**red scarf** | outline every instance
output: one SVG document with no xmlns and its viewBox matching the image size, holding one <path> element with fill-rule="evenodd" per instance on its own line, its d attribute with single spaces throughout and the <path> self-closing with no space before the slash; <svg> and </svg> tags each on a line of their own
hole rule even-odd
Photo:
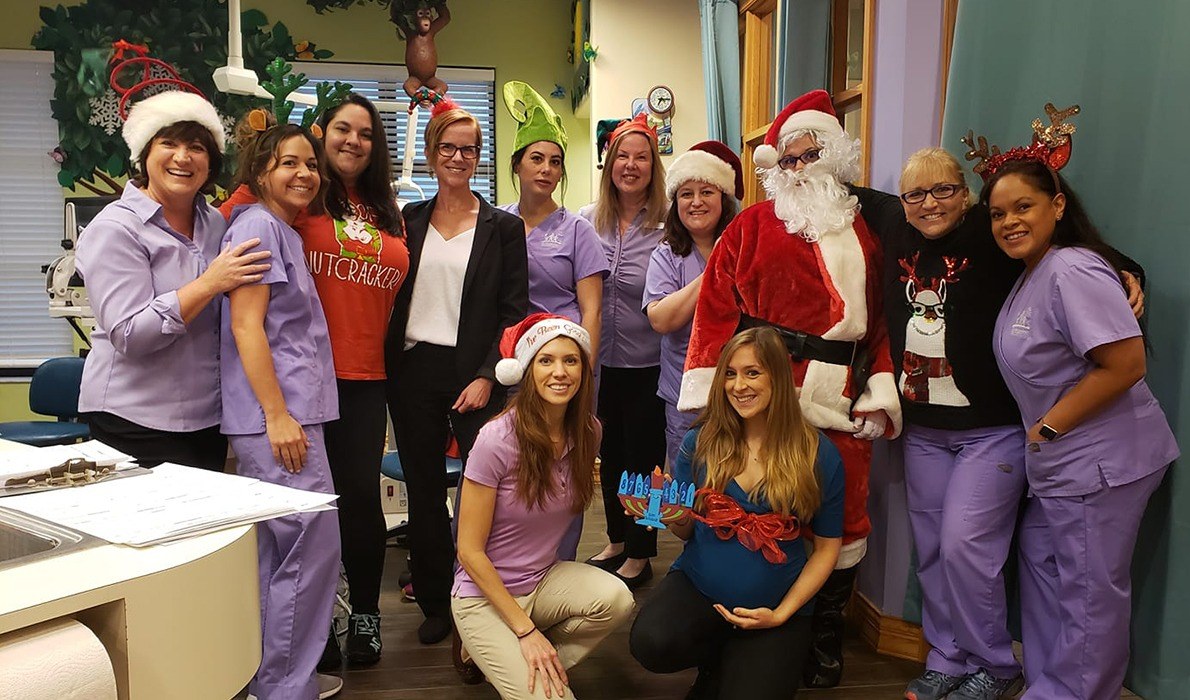
<svg viewBox="0 0 1190 700">
<path fill-rule="evenodd" d="M 723 493 L 702 487 L 696 494 L 702 497 L 704 514 L 691 511 L 692 517 L 709 526 L 720 539 L 727 540 L 734 536 L 743 546 L 752 551 L 760 551 L 768 562 L 781 565 L 787 561 L 786 554 L 777 546 L 777 541 L 791 541 L 797 539 L 800 533 L 800 524 L 796 515 L 784 516 L 777 513 L 756 514 L 745 511 L 734 499 Z"/>
</svg>

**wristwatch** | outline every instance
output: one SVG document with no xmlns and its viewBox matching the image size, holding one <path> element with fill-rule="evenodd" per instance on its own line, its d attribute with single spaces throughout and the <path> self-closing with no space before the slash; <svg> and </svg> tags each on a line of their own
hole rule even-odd
<svg viewBox="0 0 1190 700">
<path fill-rule="evenodd" d="M 1055 440 L 1061 435 L 1057 430 L 1045 423 L 1041 423 L 1038 431 L 1041 437 L 1048 442 Z"/>
</svg>

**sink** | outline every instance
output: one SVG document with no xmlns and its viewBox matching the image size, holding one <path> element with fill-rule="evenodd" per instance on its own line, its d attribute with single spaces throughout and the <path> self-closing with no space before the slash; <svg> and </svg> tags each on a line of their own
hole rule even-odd
<svg viewBox="0 0 1190 700">
<path fill-rule="evenodd" d="M 0 507 L 0 570 L 102 544 L 99 540 L 52 523 L 15 511 Z"/>
</svg>

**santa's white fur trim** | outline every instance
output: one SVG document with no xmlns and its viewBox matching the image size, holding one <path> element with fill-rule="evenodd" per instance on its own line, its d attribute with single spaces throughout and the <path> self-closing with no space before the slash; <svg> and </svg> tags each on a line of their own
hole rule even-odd
<svg viewBox="0 0 1190 700">
<path fill-rule="evenodd" d="M 757 147 L 753 154 L 753 160 L 756 166 L 763 169 L 770 169 L 776 166 L 779 155 L 775 147 L 767 143 Z"/>
<path fill-rule="evenodd" d="M 135 103 L 131 108 L 122 130 L 122 135 L 129 148 L 132 160 L 137 161 L 144 149 L 162 128 L 183 121 L 193 121 L 208 129 L 211 133 L 221 154 L 225 149 L 225 134 L 222 122 L 213 105 L 203 97 L 192 93 L 175 90 L 157 94 Z"/>
<path fill-rule="evenodd" d="M 706 406 L 714 378 L 715 368 L 711 367 L 687 369 L 683 375 L 677 407 L 679 411 L 689 411 L 700 410 Z"/>
<path fill-rule="evenodd" d="M 867 551 L 867 538 L 861 538 L 843 545 L 840 551 L 838 559 L 835 568 L 836 570 L 852 568 L 858 564 L 864 557 Z"/>
<path fill-rule="evenodd" d="M 838 135 L 844 131 L 836 116 L 816 110 L 802 110 L 791 115 L 781 126 L 777 136 L 779 139 L 798 130 L 811 130 L 833 135 Z"/>
<path fill-rule="evenodd" d="M 822 233 L 817 243 L 831 283 L 843 303 L 843 317 L 821 336 L 826 339 L 852 341 L 861 339 L 867 334 L 866 257 L 853 226 L 849 225 L 841 230 Z"/>
<path fill-rule="evenodd" d="M 850 399 L 844 395 L 847 387 L 848 370 L 846 366 L 812 360 L 807 363 L 805 376 L 799 389 L 799 405 L 806 421 L 818 428 L 853 433 L 855 428 L 850 416 Z"/>
<path fill-rule="evenodd" d="M 734 197 L 735 189 L 735 171 L 728 163 L 706 151 L 698 150 L 690 150 L 676 158 L 670 166 L 666 168 L 666 193 L 668 198 L 672 200 L 677 189 L 685 183 L 693 180 L 707 183 Z"/>
<path fill-rule="evenodd" d="M 902 414 L 899 394 L 896 388 L 892 373 L 882 372 L 870 376 L 865 390 L 855 404 L 855 411 L 859 413 L 869 413 L 882 410 L 889 416 L 891 433 L 884 436 L 890 439 L 896 438 L 900 434 L 902 427 Z"/>
</svg>

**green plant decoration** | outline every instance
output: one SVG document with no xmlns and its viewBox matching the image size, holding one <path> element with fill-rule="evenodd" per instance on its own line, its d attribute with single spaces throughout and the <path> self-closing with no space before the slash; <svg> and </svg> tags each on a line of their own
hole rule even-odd
<svg viewBox="0 0 1190 700">
<path fill-rule="evenodd" d="M 223 0 L 83 0 L 79 5 L 40 8 L 42 25 L 30 42 L 38 50 L 53 50 L 55 58 L 53 74 L 55 89 L 50 111 L 59 124 L 60 150 L 64 153 L 58 178 L 63 187 L 79 186 L 98 195 L 118 194 L 121 186 L 117 179 L 129 175 L 128 151 L 119 133 L 120 123 L 116 110 L 118 99 L 107 85 L 107 75 L 100 75 L 95 59 L 120 39 L 149 46 L 152 56 L 175 66 L 182 78 L 199 88 L 213 102 L 230 130 L 239 116 L 263 102 L 257 98 L 219 93 L 211 80 L 214 68 L 227 64 L 227 6 Z M 250 9 L 240 15 L 245 66 L 263 76 L 266 65 L 276 56 L 291 60 L 296 56 L 294 39 L 283 23 L 270 24 L 264 12 Z M 227 182 L 235 160 L 229 156 L 221 182 Z M 322 59 L 334 55 L 328 50 L 315 50 L 312 57 Z"/>
</svg>

